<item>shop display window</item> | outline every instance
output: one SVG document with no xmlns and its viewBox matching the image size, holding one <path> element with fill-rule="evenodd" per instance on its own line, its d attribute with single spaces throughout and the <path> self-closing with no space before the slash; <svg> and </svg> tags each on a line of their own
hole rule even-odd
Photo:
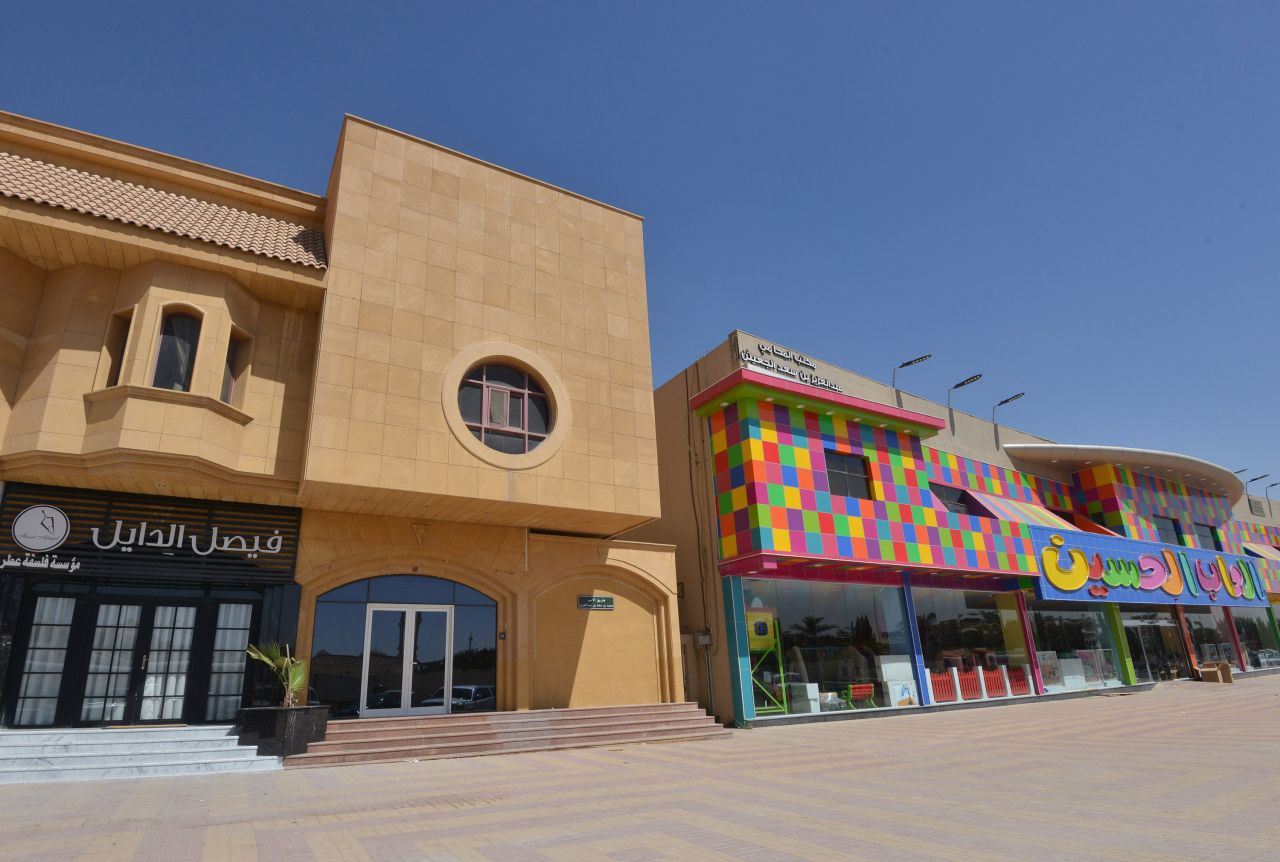
<svg viewBox="0 0 1280 862">
<path fill-rule="evenodd" d="M 1280 666 L 1280 648 L 1270 614 L 1266 608 L 1233 607 L 1231 613 L 1240 643 L 1247 665 L 1250 669 L 1260 669 Z"/>
<path fill-rule="evenodd" d="M 1034 694 L 1033 679 L 1015 593 L 996 593 L 940 589 L 913 589 L 912 594 L 923 657 L 936 703 L 1016 695 Z"/>
<path fill-rule="evenodd" d="M 1195 649 L 1198 663 L 1225 661 L 1238 668 L 1238 662 L 1233 641 L 1231 626 L 1222 607 L 1206 606 L 1186 606 L 1184 610 L 1188 630 Z"/>
<path fill-rule="evenodd" d="M 747 647 L 751 657 L 753 698 L 757 715 L 776 713 L 794 714 L 917 705 L 920 701 L 913 665 L 913 654 L 900 588 L 781 580 L 745 579 L 743 585 Z"/>
<path fill-rule="evenodd" d="M 1038 660 L 1046 693 L 1116 686 L 1121 685 L 1114 642 L 1102 608 L 1083 602 L 1027 601 Z"/>
</svg>

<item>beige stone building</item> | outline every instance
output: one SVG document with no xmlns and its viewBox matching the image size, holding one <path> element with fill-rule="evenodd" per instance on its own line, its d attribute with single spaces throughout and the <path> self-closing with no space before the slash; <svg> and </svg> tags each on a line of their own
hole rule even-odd
<svg viewBox="0 0 1280 862">
<path fill-rule="evenodd" d="M 637 216 L 362 119 L 344 119 L 327 189 L 320 196 L 12 114 L 0 114 L 0 674 L 5 678 L 0 718 L 10 726 L 227 720 L 240 704 L 262 695 L 243 666 L 244 644 L 277 638 L 313 662 L 307 696 L 346 717 L 681 701 L 673 549 L 612 538 L 660 515 L 641 221 Z"/>
</svg>

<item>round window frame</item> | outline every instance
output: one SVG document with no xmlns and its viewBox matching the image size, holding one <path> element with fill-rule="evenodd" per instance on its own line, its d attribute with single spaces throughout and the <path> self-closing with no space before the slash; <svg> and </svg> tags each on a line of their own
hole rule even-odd
<svg viewBox="0 0 1280 862">
<path fill-rule="evenodd" d="M 470 454 L 486 464 L 510 471 L 528 470 L 545 463 L 560 451 L 571 430 L 572 418 L 568 393 L 562 381 L 546 361 L 532 351 L 507 343 L 487 342 L 469 347 L 456 354 L 445 370 L 442 383 L 441 398 L 447 426 L 454 437 Z M 548 398 L 552 425 L 549 433 L 538 446 L 526 453 L 515 454 L 503 453 L 491 448 L 475 437 L 463 419 L 458 402 L 460 388 L 467 372 L 480 364 L 503 364 L 518 368 L 534 376 L 542 386 Z"/>
</svg>

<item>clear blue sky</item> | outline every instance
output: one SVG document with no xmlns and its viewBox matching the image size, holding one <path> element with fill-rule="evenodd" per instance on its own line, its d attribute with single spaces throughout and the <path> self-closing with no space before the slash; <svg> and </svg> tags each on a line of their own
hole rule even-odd
<svg viewBox="0 0 1280 862">
<path fill-rule="evenodd" d="M 896 362 L 929 351 L 935 359 L 901 374 L 904 387 L 941 400 L 948 385 L 978 371 L 987 377 L 956 395 L 956 406 L 984 415 L 999 398 L 1024 389 L 1028 396 L 1002 413 L 1007 423 L 1060 440 L 1170 449 L 1280 477 L 1275 335 L 1280 318 L 1280 5 L 1273 3 L 1159 3 L 424 3 L 10 4 L 0 60 L 0 107 L 322 193 L 343 112 L 355 113 L 644 215 L 655 379 L 661 383 L 739 326 L 884 380 Z"/>
</svg>

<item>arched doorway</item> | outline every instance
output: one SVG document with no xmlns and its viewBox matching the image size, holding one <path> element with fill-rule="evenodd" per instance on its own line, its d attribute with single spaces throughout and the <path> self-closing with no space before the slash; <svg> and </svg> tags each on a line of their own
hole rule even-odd
<svg viewBox="0 0 1280 862">
<path fill-rule="evenodd" d="M 497 605 L 493 599 L 471 588 L 446 579 L 419 575 L 383 575 L 348 583 L 316 597 L 308 701 L 329 705 L 333 719 L 494 710 L 497 692 Z"/>
</svg>

